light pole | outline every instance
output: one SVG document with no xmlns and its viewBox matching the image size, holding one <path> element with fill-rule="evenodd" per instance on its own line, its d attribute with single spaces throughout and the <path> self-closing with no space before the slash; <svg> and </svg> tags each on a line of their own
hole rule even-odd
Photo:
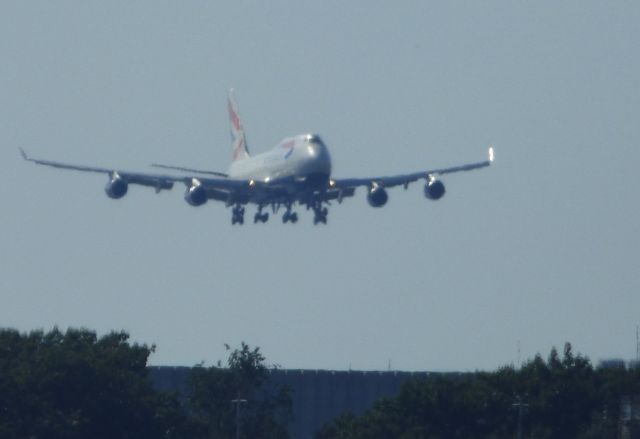
<svg viewBox="0 0 640 439">
<path fill-rule="evenodd" d="M 240 412 L 241 404 L 243 404 L 247 403 L 247 399 L 242 399 L 238 396 L 239 397 L 231 401 L 232 404 L 235 404 L 236 408 L 236 439 L 240 439 L 241 423 L 240 416 Z"/>
<path fill-rule="evenodd" d="M 529 407 L 529 404 L 527 404 L 523 403 L 520 396 L 518 396 L 520 395 L 516 396 L 516 402 L 512 404 L 514 407 L 518 407 L 518 422 L 517 439 L 522 439 L 522 424 L 523 414 L 524 408 Z"/>
</svg>

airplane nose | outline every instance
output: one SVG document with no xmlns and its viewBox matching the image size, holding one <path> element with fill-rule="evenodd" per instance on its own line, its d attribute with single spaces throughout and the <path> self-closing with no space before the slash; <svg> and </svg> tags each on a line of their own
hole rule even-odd
<svg viewBox="0 0 640 439">
<path fill-rule="evenodd" d="M 310 156 L 315 157 L 324 156 L 329 154 L 326 147 L 318 135 L 309 135 L 308 140 L 307 147 L 307 151 Z"/>
<path fill-rule="evenodd" d="M 307 145 L 307 155 L 310 160 L 310 165 L 315 169 L 312 171 L 329 175 L 331 168 L 331 162 L 328 150 L 324 143 L 320 139 L 318 136 L 310 136 Z"/>
<path fill-rule="evenodd" d="M 322 151 L 320 145 L 319 145 L 315 143 L 310 143 L 307 145 L 307 149 L 308 155 L 313 158 L 314 158 L 320 155 Z"/>
</svg>

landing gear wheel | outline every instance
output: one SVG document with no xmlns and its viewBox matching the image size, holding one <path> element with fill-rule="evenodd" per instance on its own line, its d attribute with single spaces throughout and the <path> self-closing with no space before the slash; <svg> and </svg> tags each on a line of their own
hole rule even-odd
<svg viewBox="0 0 640 439">
<path fill-rule="evenodd" d="M 294 224 L 298 222 L 298 216 L 296 212 L 287 211 L 283 214 L 282 221 L 282 222 L 286 224 L 286 223 L 290 222 Z"/>
<path fill-rule="evenodd" d="M 318 207 L 314 208 L 314 225 L 316 225 L 319 223 L 327 224 L 328 209 L 326 207 L 321 209 L 318 205 Z"/>
<path fill-rule="evenodd" d="M 265 223 L 268 221 L 269 215 L 268 213 L 262 213 L 262 214 L 258 212 L 258 213 L 255 214 L 254 219 L 254 223 L 256 223 L 260 222 Z"/>
<path fill-rule="evenodd" d="M 244 217 L 245 209 L 240 206 L 235 206 L 232 210 L 232 225 L 238 224 L 242 225 L 244 222 Z"/>
</svg>

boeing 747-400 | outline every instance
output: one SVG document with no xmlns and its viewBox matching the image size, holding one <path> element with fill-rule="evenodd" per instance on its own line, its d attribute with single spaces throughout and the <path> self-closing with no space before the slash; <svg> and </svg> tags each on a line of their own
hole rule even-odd
<svg viewBox="0 0 640 439">
<path fill-rule="evenodd" d="M 445 187 L 440 179 L 442 175 L 487 167 L 493 162 L 494 156 L 493 148 L 489 148 L 488 160 L 457 166 L 424 170 L 406 174 L 363 178 L 332 178 L 331 173 L 331 161 L 328 148 L 317 134 L 304 134 L 284 139 L 273 149 L 255 156 L 250 155 L 243 128 L 232 91 L 230 91 L 228 102 L 232 141 L 232 162 L 226 173 L 175 166 L 157 165 L 152 166 L 179 172 L 184 175 L 165 175 L 150 173 L 127 172 L 114 169 L 69 164 L 32 158 L 21 149 L 23 159 L 42 165 L 65 169 L 106 174 L 109 179 L 105 188 L 106 193 L 110 198 L 119 199 L 127 193 L 129 185 L 139 185 L 153 187 L 157 192 L 171 189 L 175 183 L 183 183 L 186 187 L 184 198 L 190 206 L 202 206 L 209 200 L 220 201 L 232 209 L 232 224 L 244 224 L 245 205 L 254 203 L 257 207 L 253 223 L 265 222 L 269 219 L 268 207 L 274 215 L 283 208 L 282 223 L 296 223 L 299 218 L 294 206 L 301 206 L 312 211 L 314 224 L 327 223 L 328 207 L 331 201 L 341 202 L 346 198 L 353 196 L 357 187 L 366 187 L 368 204 L 374 207 L 383 207 L 388 199 L 387 189 L 397 186 L 407 188 L 409 184 L 418 180 L 425 180 L 424 195 L 429 200 L 439 200 L 445 193 Z"/>
</svg>

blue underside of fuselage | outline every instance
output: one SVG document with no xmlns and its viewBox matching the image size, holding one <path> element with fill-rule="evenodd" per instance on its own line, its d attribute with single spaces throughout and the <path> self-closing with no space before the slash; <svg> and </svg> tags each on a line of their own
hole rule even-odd
<svg viewBox="0 0 640 439">
<path fill-rule="evenodd" d="M 304 202 L 309 199 L 315 194 L 326 191 L 329 186 L 329 175 L 324 173 L 314 173 L 303 176 L 293 176 L 275 179 L 268 182 L 258 183 L 253 187 L 249 188 L 246 192 L 240 195 L 242 199 L 235 201 L 242 204 L 252 203 L 257 204 L 287 203 Z"/>
</svg>

